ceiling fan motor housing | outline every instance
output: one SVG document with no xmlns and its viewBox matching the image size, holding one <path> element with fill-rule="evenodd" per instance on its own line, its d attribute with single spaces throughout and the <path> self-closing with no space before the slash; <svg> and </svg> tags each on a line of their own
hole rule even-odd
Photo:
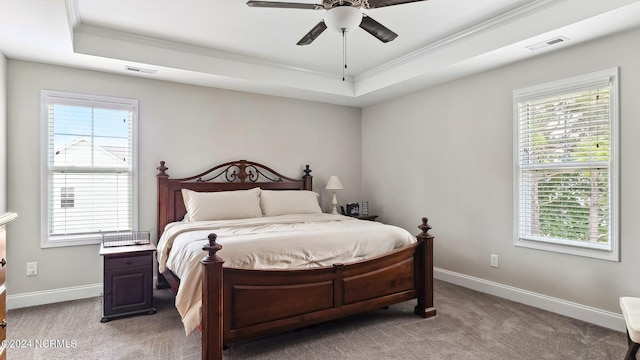
<svg viewBox="0 0 640 360">
<path fill-rule="evenodd" d="M 328 10 L 328 11 L 324 19 L 327 28 L 339 31 L 350 31 L 358 27 L 362 20 L 362 12 L 358 9 L 353 7 L 347 6 L 341 6 Z"/>
</svg>

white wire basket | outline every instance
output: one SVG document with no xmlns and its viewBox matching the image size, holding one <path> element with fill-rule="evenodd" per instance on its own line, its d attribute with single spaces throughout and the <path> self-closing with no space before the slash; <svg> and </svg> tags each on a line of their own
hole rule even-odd
<svg viewBox="0 0 640 360">
<path fill-rule="evenodd" d="M 103 247 L 114 247 L 118 246 L 139 245 L 150 244 L 150 231 L 117 231 L 115 232 L 102 232 L 103 242 Z"/>
</svg>

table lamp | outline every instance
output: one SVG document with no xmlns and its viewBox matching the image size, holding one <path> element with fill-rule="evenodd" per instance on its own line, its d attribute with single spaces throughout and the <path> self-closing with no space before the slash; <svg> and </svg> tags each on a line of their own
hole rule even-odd
<svg viewBox="0 0 640 360">
<path fill-rule="evenodd" d="M 338 176 L 332 175 L 329 179 L 327 184 L 325 188 L 327 190 L 333 190 L 332 205 L 332 209 L 331 214 L 338 214 L 337 209 L 337 203 L 338 205 L 336 194 L 336 190 L 340 190 L 344 189 Z"/>
</svg>

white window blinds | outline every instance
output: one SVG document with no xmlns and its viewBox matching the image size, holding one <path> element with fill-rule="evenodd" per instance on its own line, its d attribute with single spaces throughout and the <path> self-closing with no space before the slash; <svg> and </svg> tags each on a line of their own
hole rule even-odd
<svg viewBox="0 0 640 360">
<path fill-rule="evenodd" d="M 133 100 L 90 96 L 57 92 L 43 91 L 43 116 L 46 127 L 46 173 L 44 177 L 46 184 L 46 195 L 43 201 L 46 232 L 42 245 L 49 246 L 96 242 L 100 241 L 100 231 L 133 230 L 136 226 L 135 133 L 137 110 L 137 101 Z"/>
<path fill-rule="evenodd" d="M 515 149 L 517 158 L 515 175 L 517 190 L 517 225 L 517 241 L 545 242 L 562 246 L 579 247 L 604 251 L 612 251 L 615 243 L 615 204 L 614 181 L 617 177 L 617 168 L 613 163 L 616 135 L 614 128 L 614 103 L 612 95 L 615 91 L 614 77 L 610 74 L 601 74 L 596 77 L 556 83 L 548 88 L 540 87 L 534 90 L 514 92 L 514 103 L 516 134 Z"/>
</svg>

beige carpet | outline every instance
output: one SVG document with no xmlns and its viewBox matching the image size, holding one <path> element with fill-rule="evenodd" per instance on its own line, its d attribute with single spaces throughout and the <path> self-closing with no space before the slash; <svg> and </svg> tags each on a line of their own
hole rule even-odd
<svg viewBox="0 0 640 360">
<path fill-rule="evenodd" d="M 386 310 L 380 310 L 232 347 L 224 352 L 225 359 L 246 359 L 285 360 L 396 359 L 400 360 L 453 359 L 493 360 L 498 359 L 570 359 L 597 360 L 622 359 L 627 349 L 625 334 L 442 282 L 436 280 L 435 301 L 438 314 L 435 318 L 423 319 L 412 314 L 415 301 L 398 304 Z M 103 324 L 99 322 L 101 315 L 101 298 L 95 298 L 8 311 L 7 339 L 32 341 L 32 348 L 10 348 L 7 359 L 200 359 L 200 333 L 195 333 L 186 338 L 168 290 L 155 291 L 154 298 L 158 313 L 119 319 Z M 52 340 L 50 348 L 35 348 L 35 340 Z"/>
</svg>

